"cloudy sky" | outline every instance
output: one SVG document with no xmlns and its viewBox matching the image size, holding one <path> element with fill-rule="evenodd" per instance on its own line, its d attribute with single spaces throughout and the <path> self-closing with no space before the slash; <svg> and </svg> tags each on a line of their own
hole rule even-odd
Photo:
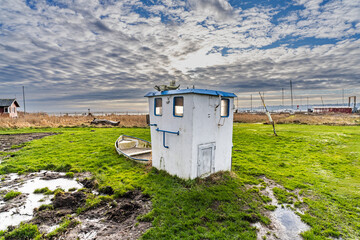
<svg viewBox="0 0 360 240">
<path fill-rule="evenodd" d="M 184 88 L 188 86 L 234 92 L 238 95 L 240 107 L 249 106 L 251 93 L 258 99 L 257 91 L 264 92 L 269 105 L 281 104 L 281 88 L 285 93 L 285 104 L 289 104 L 289 80 L 293 81 L 296 105 L 308 99 L 313 104 L 321 103 L 321 95 L 326 104 L 343 103 L 342 92 L 344 88 L 345 96 L 360 94 L 360 1 L 352 0 L 185 0 L 0 0 L 0 98 L 17 97 L 22 105 L 22 86 L 26 86 L 27 110 L 52 112 L 67 111 L 85 111 L 89 108 L 95 111 L 147 111 L 147 101 L 143 96 L 157 84 L 165 84 L 174 79 Z"/>
</svg>

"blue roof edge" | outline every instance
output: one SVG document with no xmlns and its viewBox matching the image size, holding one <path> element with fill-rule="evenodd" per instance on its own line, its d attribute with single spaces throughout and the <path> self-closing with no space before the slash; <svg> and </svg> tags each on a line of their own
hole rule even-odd
<svg viewBox="0 0 360 240">
<path fill-rule="evenodd" d="M 233 93 L 226 92 L 213 90 L 201 89 L 182 89 L 178 90 L 156 91 L 147 93 L 144 97 L 162 96 L 167 95 L 189 94 L 191 93 L 195 94 L 210 95 L 214 96 L 233 97 L 238 97 Z"/>
</svg>

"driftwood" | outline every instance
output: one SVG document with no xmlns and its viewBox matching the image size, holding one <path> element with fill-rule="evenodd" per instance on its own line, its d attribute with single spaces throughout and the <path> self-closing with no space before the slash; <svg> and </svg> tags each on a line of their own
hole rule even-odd
<svg viewBox="0 0 360 240">
<path fill-rule="evenodd" d="M 118 126 L 120 122 L 120 121 L 117 122 L 104 119 L 98 119 L 94 118 L 94 119 L 90 124 L 96 125 L 100 124 L 103 125 L 107 125 Z"/>
</svg>

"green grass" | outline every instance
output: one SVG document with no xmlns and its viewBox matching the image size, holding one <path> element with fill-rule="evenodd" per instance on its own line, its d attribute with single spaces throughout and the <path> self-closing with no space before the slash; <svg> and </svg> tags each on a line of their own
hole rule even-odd
<svg viewBox="0 0 360 240">
<path fill-rule="evenodd" d="M 313 228 L 302 235 L 307 239 L 324 239 L 341 236 L 345 238 L 354 239 L 360 235 L 360 176 L 359 172 L 360 127 L 315 126 L 303 125 L 277 125 L 278 138 L 273 136 L 271 126 L 255 124 L 234 124 L 233 174 L 225 173 L 214 176 L 209 179 L 186 181 L 157 170 L 148 168 L 117 155 L 113 145 L 119 135 L 124 134 L 150 140 L 150 129 L 138 128 L 69 128 L 47 129 L 12 129 L 0 131 L 2 133 L 37 132 L 42 131 L 63 133 L 30 142 L 22 149 L 15 153 L 14 157 L 4 160 L 0 167 L 0 174 L 15 172 L 23 173 L 44 169 L 71 172 L 91 171 L 99 183 L 99 187 L 112 186 L 117 197 L 129 190 L 138 189 L 151 196 L 153 208 L 150 213 L 138 217 L 138 221 L 151 221 L 154 226 L 143 235 L 144 239 L 256 239 L 256 230 L 249 224 L 260 221 L 267 225 L 270 221 L 261 213 L 274 209 L 269 203 L 269 199 L 261 195 L 255 186 L 262 183 L 261 188 L 266 184 L 258 177 L 265 176 L 283 186 L 287 191 L 280 188 L 273 190 L 276 197 L 284 204 L 294 202 L 295 206 L 302 207 L 306 213 L 300 217 Z M 87 201 L 87 207 L 96 206 L 100 200 L 95 197 Z M 303 202 L 299 201 L 295 192 L 299 192 Z M 252 189 L 246 186 L 253 185 Z"/>
<path fill-rule="evenodd" d="M 29 224 L 25 224 L 21 223 L 17 228 L 9 232 L 5 231 L 0 231 L 0 240 L 6 240 L 29 239 L 33 239 L 41 236 L 36 225 Z"/>
<path fill-rule="evenodd" d="M 7 201 L 16 197 L 22 194 L 21 193 L 21 192 L 11 190 L 11 191 L 7 193 L 4 197 L 4 200 Z"/>
<path fill-rule="evenodd" d="M 38 209 L 38 211 L 49 210 L 53 210 L 54 209 L 53 205 L 49 204 L 42 204 Z"/>
<path fill-rule="evenodd" d="M 271 127 L 263 125 L 237 124 L 234 129 L 234 150 L 242 150 L 233 152 L 233 169 L 244 181 L 257 182 L 257 177 L 264 175 L 280 184 L 290 191 L 299 191 L 304 199 L 306 213 L 301 218 L 313 228 L 303 236 L 309 239 L 333 237 L 341 235 L 346 238 L 354 239 L 360 235 L 360 127 L 289 125 L 278 125 L 277 129 L 279 136 L 275 137 L 271 135 Z M 281 203 L 289 203 L 294 201 L 296 206 L 300 205 L 296 200 L 295 195 L 289 194 L 280 189 L 276 189 L 274 193 Z"/>
<path fill-rule="evenodd" d="M 44 187 L 44 188 L 35 189 L 34 192 L 36 194 L 42 194 L 49 195 L 53 194 L 53 190 L 52 192 L 48 187 Z"/>
<path fill-rule="evenodd" d="M 75 220 L 70 217 L 72 216 L 66 216 L 68 217 L 64 217 L 61 224 L 56 229 L 51 232 L 47 234 L 46 235 L 46 239 L 57 239 L 55 238 L 61 234 L 61 233 L 65 232 L 68 228 L 72 228 L 79 224 L 80 224 L 80 222 Z"/>
<path fill-rule="evenodd" d="M 16 149 L 24 147 L 26 144 L 27 143 L 23 143 L 23 144 L 16 145 L 12 145 L 11 148 L 12 149 Z"/>
<path fill-rule="evenodd" d="M 74 178 L 74 173 L 72 172 L 67 172 L 65 175 L 66 178 Z"/>
<path fill-rule="evenodd" d="M 35 189 L 34 192 L 36 194 L 52 195 L 54 194 L 55 195 L 60 192 L 64 192 L 64 189 L 58 188 L 53 191 L 48 188 L 49 187 L 45 187 L 43 188 Z"/>
<path fill-rule="evenodd" d="M 278 201 L 279 204 L 287 203 L 291 204 L 294 203 L 295 198 L 297 201 L 297 197 L 294 193 L 287 191 L 287 190 L 276 187 L 274 187 L 273 190 L 273 192 Z"/>
<path fill-rule="evenodd" d="M 94 208 L 96 208 L 100 203 L 104 202 L 108 202 L 112 200 L 112 197 L 106 196 L 95 196 L 94 194 L 90 193 L 87 194 L 86 202 L 84 206 L 78 208 L 77 210 L 77 214 L 79 214 L 84 211 L 87 210 Z"/>
</svg>

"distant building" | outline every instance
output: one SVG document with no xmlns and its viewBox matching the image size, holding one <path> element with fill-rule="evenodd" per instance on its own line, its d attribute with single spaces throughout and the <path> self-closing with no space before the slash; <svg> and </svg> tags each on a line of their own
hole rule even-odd
<svg viewBox="0 0 360 240">
<path fill-rule="evenodd" d="M 353 110 L 352 107 L 348 107 L 330 106 L 326 106 L 322 107 L 314 107 L 314 108 L 313 112 L 316 113 L 352 113 Z"/>
<path fill-rule="evenodd" d="M 20 106 L 16 100 L 17 99 L 0 99 L 0 115 L 7 115 L 12 118 L 16 118 L 18 116 L 17 113 L 17 107 L 21 107 Z"/>
</svg>

